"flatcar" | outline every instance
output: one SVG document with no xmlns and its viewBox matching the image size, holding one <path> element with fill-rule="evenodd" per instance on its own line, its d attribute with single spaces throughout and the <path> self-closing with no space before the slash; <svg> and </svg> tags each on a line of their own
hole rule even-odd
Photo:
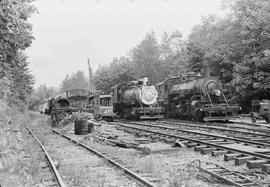
<svg viewBox="0 0 270 187">
<path fill-rule="evenodd" d="M 123 118 L 146 119 L 156 119 L 163 118 L 164 109 L 158 105 L 157 101 L 158 97 L 158 93 L 155 87 L 150 84 L 147 77 L 134 81 L 127 83 L 120 84 L 113 87 L 113 111 L 118 114 Z"/>
<path fill-rule="evenodd" d="M 167 79 L 161 83 L 157 84 L 157 88 L 159 91 L 159 101 L 164 108 L 165 108 L 166 116 L 171 117 L 183 118 L 184 119 L 200 121 L 207 120 L 205 121 L 216 120 L 227 120 L 237 118 L 239 110 L 241 109 L 240 106 L 234 103 L 224 96 L 228 94 L 223 90 L 221 81 L 216 77 L 211 76 L 203 77 L 199 74 L 193 73 L 195 72 L 191 72 L 179 77 L 175 77 Z M 228 92 L 227 88 L 226 92 Z"/>
<path fill-rule="evenodd" d="M 96 119 L 102 119 L 110 121 L 113 121 L 116 116 L 116 115 L 113 111 L 112 99 L 112 95 L 108 94 L 100 94 L 96 93 L 96 94 L 89 96 L 89 106 L 88 106 L 94 115 Z"/>
</svg>

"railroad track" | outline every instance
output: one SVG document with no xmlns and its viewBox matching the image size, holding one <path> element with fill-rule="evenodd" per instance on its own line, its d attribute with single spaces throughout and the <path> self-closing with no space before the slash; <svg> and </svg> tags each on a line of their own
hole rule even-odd
<svg viewBox="0 0 270 187">
<path fill-rule="evenodd" d="M 261 168 L 265 173 L 270 173 L 270 149 L 264 143 L 236 138 L 229 137 L 198 132 L 189 130 L 177 129 L 170 127 L 165 126 L 144 124 L 139 122 L 125 123 L 118 122 L 117 125 L 123 129 L 132 133 L 142 136 L 149 136 L 155 139 L 163 140 L 169 142 L 173 143 L 177 140 L 181 143 L 186 145 L 189 148 L 194 148 L 195 151 L 198 151 L 204 154 L 209 154 L 209 153 L 213 156 L 224 155 L 224 160 L 227 161 L 234 160 L 236 165 L 240 165 L 246 163 L 248 168 Z"/>
<path fill-rule="evenodd" d="M 115 167 L 119 169 L 119 172 L 123 172 L 128 180 L 133 182 L 125 183 L 123 184 L 133 186 L 139 186 L 154 187 L 158 181 L 159 180 L 153 177 L 154 176 L 147 175 L 143 173 L 138 174 L 134 172 L 133 172 L 119 162 L 122 162 L 117 158 L 110 158 L 106 152 L 102 152 L 78 141 L 69 136 L 66 135 L 52 128 L 51 132 L 53 132 L 55 136 L 58 136 L 58 140 L 62 142 L 66 140 L 65 145 L 67 145 L 67 142 L 75 147 L 74 144 L 77 147 L 73 149 L 79 149 L 78 146 L 84 148 L 84 150 L 87 150 L 89 156 L 89 151 L 90 153 L 95 155 L 109 163 L 115 168 Z M 50 164 L 52 169 L 55 174 L 56 178 L 59 182 L 55 184 L 52 185 L 55 186 L 74 186 L 75 184 L 66 181 L 68 181 L 67 179 L 63 180 L 60 173 L 59 172 L 56 168 L 52 159 L 45 147 L 38 138 L 37 132 L 32 128 L 32 131 L 27 125 L 26 127 L 27 129 L 35 138 L 44 151 L 46 155 Z M 50 134 L 46 131 L 46 135 Z M 60 136 L 62 139 L 61 141 L 59 138 Z M 60 148 L 58 144 L 56 147 Z M 36 131 L 38 130 L 37 128 Z M 67 178 L 69 177 L 64 177 Z"/>
<path fill-rule="evenodd" d="M 236 129 L 222 127 L 210 125 L 201 125 L 185 123 L 174 122 L 166 121 L 161 121 L 159 122 L 152 122 L 151 124 L 163 126 L 166 125 L 166 127 L 179 129 L 183 129 L 183 127 L 186 129 L 199 129 L 215 131 L 226 135 L 231 137 L 238 138 L 245 140 L 249 140 L 245 142 L 248 143 L 252 143 L 256 144 L 258 141 L 257 145 L 268 146 L 270 146 L 270 130 L 266 130 L 257 132 L 254 129 L 254 132 L 243 129 L 240 130 Z"/>
<path fill-rule="evenodd" d="M 156 123 L 154 124 L 145 123 L 141 122 L 129 122 L 129 124 L 133 124 L 148 127 L 158 128 L 161 129 L 174 131 L 201 136 L 204 136 L 205 138 L 209 137 L 216 138 L 220 138 L 230 142 L 226 142 L 228 144 L 233 141 L 234 142 L 238 142 L 245 143 L 245 145 L 251 145 L 256 146 L 259 148 L 266 148 L 270 147 L 270 143 L 266 141 L 270 138 L 270 136 L 269 135 L 263 134 L 253 133 L 249 132 L 241 131 L 237 133 L 233 130 L 229 135 L 232 137 L 224 136 L 223 136 L 219 134 L 214 134 L 192 130 L 177 128 L 175 126 L 161 125 Z M 226 130 L 230 132 L 229 128 Z M 224 130 L 218 129 L 222 131 Z"/>
<path fill-rule="evenodd" d="M 173 120 L 169 119 L 171 120 L 165 120 L 159 121 L 169 124 L 176 124 L 186 126 L 184 125 L 198 126 L 198 127 L 200 126 L 203 128 L 209 128 L 213 127 L 213 129 L 216 128 L 221 128 L 236 129 L 244 130 L 252 132 L 265 133 L 270 133 L 270 129 L 269 126 L 264 126 L 256 124 L 243 123 L 239 122 L 200 122 L 196 122 L 177 120 Z"/>
<path fill-rule="evenodd" d="M 41 168 L 47 168 L 46 165 L 48 164 L 50 168 L 52 173 L 53 173 L 54 177 L 52 176 L 46 179 L 46 184 L 44 185 L 56 186 L 65 187 L 65 185 L 61 176 L 55 166 L 54 162 L 43 145 L 32 131 L 26 124 L 26 128 L 28 131 L 33 137 L 37 142 L 44 153 L 45 155 L 46 161 L 43 161 L 43 167 Z M 49 175 L 51 174 L 47 174 L 47 176 Z"/>
</svg>

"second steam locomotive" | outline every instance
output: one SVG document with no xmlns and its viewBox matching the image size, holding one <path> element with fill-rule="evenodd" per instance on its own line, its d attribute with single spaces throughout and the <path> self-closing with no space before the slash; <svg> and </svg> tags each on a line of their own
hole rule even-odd
<svg viewBox="0 0 270 187">
<path fill-rule="evenodd" d="M 192 72 L 184 75 L 180 77 L 168 79 L 158 84 L 157 85 L 160 95 L 159 101 L 165 109 L 167 116 L 172 117 L 177 117 L 186 119 L 191 120 L 199 121 L 208 120 L 228 120 L 237 117 L 240 109 L 240 106 L 232 102 L 229 89 L 224 89 L 220 80 L 216 77 L 211 76 L 203 77 L 199 74 Z"/>
</svg>

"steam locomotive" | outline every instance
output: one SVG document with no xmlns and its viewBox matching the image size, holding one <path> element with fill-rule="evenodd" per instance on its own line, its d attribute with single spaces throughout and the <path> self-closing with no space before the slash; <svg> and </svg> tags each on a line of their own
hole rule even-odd
<svg viewBox="0 0 270 187">
<path fill-rule="evenodd" d="M 155 86 L 151 86 L 149 81 L 147 77 L 143 78 L 133 82 L 120 84 L 113 87 L 113 112 L 114 112 L 120 115 L 120 117 L 126 118 L 141 119 L 156 119 L 163 118 L 164 109 L 158 105 L 157 98 L 158 100 L 158 93 Z"/>
<path fill-rule="evenodd" d="M 241 109 L 240 106 L 232 102 L 231 98 L 229 89 L 223 89 L 221 81 L 216 77 L 211 76 L 203 77 L 199 74 L 193 73 L 195 72 L 190 72 L 180 77 L 176 77 L 170 78 L 156 85 L 159 92 L 159 103 L 164 107 L 166 112 L 166 116 L 171 117 L 176 117 L 191 120 L 201 121 L 206 120 L 227 120 L 237 118 L 239 110 Z"/>
</svg>

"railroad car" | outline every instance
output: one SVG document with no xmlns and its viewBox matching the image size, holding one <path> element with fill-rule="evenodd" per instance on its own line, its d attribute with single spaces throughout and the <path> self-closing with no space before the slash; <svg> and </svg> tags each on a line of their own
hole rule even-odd
<svg viewBox="0 0 270 187">
<path fill-rule="evenodd" d="M 69 102 L 71 107 L 76 111 L 86 110 L 88 101 L 88 91 L 83 89 L 70 89 L 72 90 L 67 90 L 65 93 L 65 95 Z"/>
<path fill-rule="evenodd" d="M 159 103 L 165 108 L 166 116 L 171 117 L 177 117 L 190 120 L 202 121 L 205 120 L 227 120 L 237 118 L 239 110 L 241 109 L 239 105 L 232 103 L 232 101 L 225 97 L 229 94 L 228 89 L 223 89 L 220 80 L 216 77 L 211 76 L 203 77 L 199 74 L 193 73 L 195 72 L 191 72 L 179 77 L 175 77 L 167 79 L 161 83 L 157 84 L 157 88 L 159 91 Z"/>
<path fill-rule="evenodd" d="M 97 119 L 102 119 L 110 121 L 113 121 L 116 116 L 116 115 L 113 111 L 112 99 L 112 95 L 110 94 L 100 94 L 96 93 L 96 94 L 89 96 L 89 107 L 92 112 Z"/>
<path fill-rule="evenodd" d="M 156 119 L 163 118 L 164 109 L 158 105 L 157 101 L 158 97 L 158 93 L 155 87 L 151 85 L 146 76 L 145 78 L 134 81 L 127 83 L 120 84 L 113 87 L 113 111 L 118 114 L 124 118 L 147 119 Z"/>
<path fill-rule="evenodd" d="M 262 118 L 267 122 L 265 123 L 270 123 L 270 100 L 265 99 L 263 100 L 252 100 L 252 112 L 250 114 L 251 120 L 254 124 L 256 121 L 256 119 L 261 118 Z"/>
</svg>

